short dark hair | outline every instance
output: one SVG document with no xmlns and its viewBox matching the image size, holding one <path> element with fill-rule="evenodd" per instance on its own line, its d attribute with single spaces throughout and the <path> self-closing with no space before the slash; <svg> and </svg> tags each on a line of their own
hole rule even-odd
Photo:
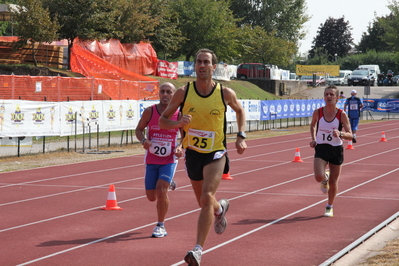
<svg viewBox="0 0 399 266">
<path fill-rule="evenodd" d="M 328 89 L 335 89 L 335 93 L 338 98 L 339 96 L 339 89 L 334 85 L 330 85 L 326 87 L 325 86 L 324 92 Z"/>
<path fill-rule="evenodd" d="M 210 53 L 212 56 L 212 63 L 213 65 L 217 64 L 217 60 L 218 62 L 216 54 L 211 50 L 210 49 L 202 48 L 204 49 L 200 49 L 196 54 L 196 59 L 198 55 L 198 54 L 203 53 Z"/>
</svg>

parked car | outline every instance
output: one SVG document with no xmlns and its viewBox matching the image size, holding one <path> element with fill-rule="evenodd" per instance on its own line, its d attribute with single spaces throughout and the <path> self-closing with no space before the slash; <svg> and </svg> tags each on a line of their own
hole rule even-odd
<svg viewBox="0 0 399 266">
<path fill-rule="evenodd" d="M 260 78 L 270 78 L 270 69 L 267 65 L 260 63 L 242 63 L 244 64 L 239 64 L 237 68 L 237 79 Z"/>
<path fill-rule="evenodd" d="M 327 84 L 332 85 L 342 85 L 340 86 L 346 85 L 348 84 L 348 80 L 352 72 L 353 71 L 347 70 L 340 70 L 340 75 L 338 76 L 329 76 L 327 79 Z"/>
<path fill-rule="evenodd" d="M 394 77 L 393 75 L 392 81 L 392 85 L 398 85 L 398 83 L 399 75 L 395 75 Z"/>
<path fill-rule="evenodd" d="M 375 79 L 373 73 L 371 73 L 368 69 L 364 68 L 358 68 L 352 72 L 351 76 L 348 80 L 348 85 L 350 86 L 354 86 L 361 85 L 365 86 L 367 85 L 374 86 L 375 82 Z"/>
<path fill-rule="evenodd" d="M 359 65 L 358 68 L 361 69 L 359 68 L 364 68 L 368 69 L 373 76 L 375 81 L 376 79 L 377 81 L 378 76 L 381 72 L 379 66 L 380 65 Z"/>
<path fill-rule="evenodd" d="M 300 79 L 300 81 L 305 81 L 307 82 L 307 86 L 313 86 L 313 76 L 302 75 Z M 326 79 L 322 76 L 316 76 L 316 82 L 315 86 L 322 86 L 326 84 Z"/>
</svg>

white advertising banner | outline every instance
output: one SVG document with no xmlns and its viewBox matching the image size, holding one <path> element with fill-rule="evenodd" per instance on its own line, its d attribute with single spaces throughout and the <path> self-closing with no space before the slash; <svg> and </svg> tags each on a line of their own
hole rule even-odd
<svg viewBox="0 0 399 266">
<path fill-rule="evenodd" d="M 288 70 L 281 70 L 281 80 L 289 80 L 290 78 L 290 71 Z"/>
<path fill-rule="evenodd" d="M 229 65 L 227 66 L 228 72 L 230 74 L 228 74 L 231 79 L 236 79 L 237 77 L 237 67 L 239 66 L 235 65 Z"/>
<path fill-rule="evenodd" d="M 39 102 L 16 100 L 3 100 L 0 104 L 0 136 L 16 137 L 23 136 L 27 137 L 32 136 L 58 136 L 60 130 L 58 121 L 59 113 L 59 104 L 52 102 Z"/>
<path fill-rule="evenodd" d="M 145 109 L 150 106 L 159 103 L 159 101 L 141 101 L 131 100 L 109 101 L 83 101 L 61 102 L 42 102 L 15 100 L 0 100 L 0 137 L 6 138 L 15 137 L 62 136 L 71 136 L 77 134 L 92 132 L 96 132 L 98 127 L 99 132 L 103 132 L 125 130 L 134 130 Z M 247 120 L 255 120 L 260 116 L 259 111 L 259 100 L 239 100 L 245 110 Z M 236 121 L 236 114 L 229 106 L 226 113 L 227 121 Z"/>
<path fill-rule="evenodd" d="M 18 147 L 18 145 L 21 147 L 32 147 L 32 137 L 0 137 L 0 146 L 13 147 Z M 19 141 L 19 145 L 18 143 Z"/>
<path fill-rule="evenodd" d="M 138 102 L 135 100 L 121 100 L 119 101 L 103 101 L 103 112 L 105 113 L 103 122 L 102 131 L 108 131 L 129 130 L 133 129 L 137 126 L 138 120 L 138 113 L 137 108 Z"/>
<path fill-rule="evenodd" d="M 217 80 L 221 80 L 228 81 L 230 80 L 230 73 L 227 64 L 218 64 L 217 63 L 216 68 L 213 74 L 213 78 Z"/>
<path fill-rule="evenodd" d="M 270 79 L 275 80 L 281 80 L 281 69 L 273 68 L 271 68 L 270 71 Z"/>
<path fill-rule="evenodd" d="M 83 130 L 87 133 L 89 125 L 92 128 L 91 131 L 97 131 L 97 123 L 100 127 L 100 132 L 103 123 L 104 115 L 102 105 L 102 101 L 75 101 L 71 102 L 61 102 L 61 109 L 60 122 L 61 126 L 60 135 L 65 136 L 77 134 L 82 134 Z M 82 128 L 85 127 L 85 129 Z"/>
<path fill-rule="evenodd" d="M 254 120 L 258 120 L 260 119 L 260 115 L 261 101 L 259 100 L 238 100 L 241 104 L 245 112 L 246 120 L 247 121 Z M 237 120 L 235 111 L 229 106 L 227 108 L 226 114 L 226 118 L 227 122 L 233 122 Z"/>
</svg>

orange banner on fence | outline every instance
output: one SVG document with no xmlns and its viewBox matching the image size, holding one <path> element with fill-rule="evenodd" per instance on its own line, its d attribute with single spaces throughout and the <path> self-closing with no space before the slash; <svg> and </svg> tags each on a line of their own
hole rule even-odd
<svg viewBox="0 0 399 266">
<path fill-rule="evenodd" d="M 104 45 L 96 41 L 90 42 L 76 39 L 71 50 L 70 66 L 72 71 L 80 73 L 87 77 L 92 77 L 100 79 L 110 79 L 107 85 L 103 86 L 103 90 L 113 99 L 133 99 L 137 100 L 144 99 L 158 99 L 158 80 L 124 69 L 129 65 L 134 65 L 143 71 L 153 65 L 154 57 L 144 59 L 139 56 L 134 60 L 132 55 L 124 57 L 125 54 L 119 41 L 111 40 L 108 43 L 107 49 L 104 49 Z M 138 45 L 135 49 L 140 50 L 146 45 Z M 105 53 L 106 55 L 100 57 L 91 51 L 94 51 L 98 54 Z M 122 65 L 123 67 L 110 63 L 109 61 Z M 125 58 L 125 63 L 122 64 L 121 58 Z M 85 49 L 90 46 L 91 50 Z M 132 83 L 126 81 L 136 81 Z M 150 46 L 146 46 L 149 50 Z M 128 60 L 129 57 L 133 60 Z"/>
<path fill-rule="evenodd" d="M 113 39 L 100 42 L 98 41 L 85 41 L 75 38 L 72 50 L 78 46 L 109 63 L 115 66 L 134 73 L 142 75 L 155 75 L 158 59 L 155 51 L 150 43 L 139 42 L 138 44 L 134 43 L 121 44 L 119 40 Z"/>
<path fill-rule="evenodd" d="M 136 81 L 117 79 L 85 78 L 77 78 L 53 76 L 28 76 L 6 75 L 0 75 L 0 97 L 2 100 L 13 99 L 36 101 L 52 101 L 57 102 L 89 100 L 158 100 L 158 81 Z"/>
</svg>

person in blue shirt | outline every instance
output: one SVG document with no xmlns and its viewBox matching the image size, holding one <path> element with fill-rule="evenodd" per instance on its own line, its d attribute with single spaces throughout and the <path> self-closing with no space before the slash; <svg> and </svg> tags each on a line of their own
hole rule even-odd
<svg viewBox="0 0 399 266">
<path fill-rule="evenodd" d="M 347 98 L 344 104 L 344 111 L 347 112 L 350 122 L 353 135 L 353 140 L 352 138 L 353 143 L 356 143 L 356 133 L 358 129 L 358 126 L 360 118 L 360 113 L 363 106 L 362 100 L 360 98 L 356 97 L 357 93 L 357 91 L 352 89 L 351 93 L 351 97 Z"/>
</svg>

